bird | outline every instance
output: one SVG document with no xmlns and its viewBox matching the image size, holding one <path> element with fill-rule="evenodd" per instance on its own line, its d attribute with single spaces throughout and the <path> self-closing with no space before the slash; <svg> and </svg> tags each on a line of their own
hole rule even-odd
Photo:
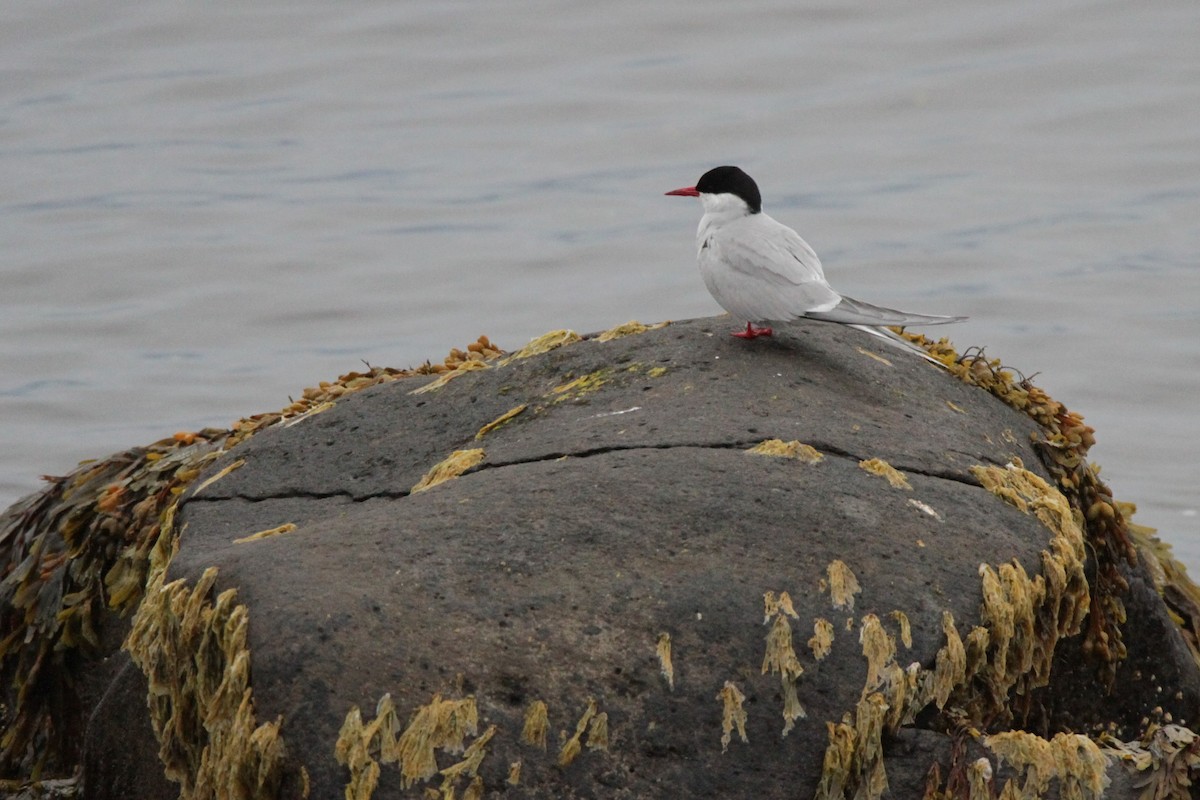
<svg viewBox="0 0 1200 800">
<path fill-rule="evenodd" d="M 747 325 L 731 334 L 747 340 L 774 334 L 771 327 L 754 323 L 786 322 L 802 318 L 843 324 L 882 338 L 903 349 L 914 351 L 935 363 L 941 363 L 885 326 L 929 325 L 959 322 L 967 317 L 918 314 L 877 306 L 838 293 L 826 280 L 819 257 L 798 233 L 763 212 L 760 188 L 750 176 L 737 166 L 718 166 L 704 173 L 695 185 L 666 192 L 667 196 L 698 197 L 704 211 L 697 232 L 698 266 L 707 289 L 720 306 Z"/>
</svg>

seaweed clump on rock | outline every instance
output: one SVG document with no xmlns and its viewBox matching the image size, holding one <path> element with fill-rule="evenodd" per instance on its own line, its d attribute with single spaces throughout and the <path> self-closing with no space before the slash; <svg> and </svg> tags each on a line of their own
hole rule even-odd
<svg viewBox="0 0 1200 800">
<path fill-rule="evenodd" d="M 454 348 L 444 362 L 406 370 L 370 367 L 309 389 L 281 411 L 244 418 L 229 428 L 179 433 L 146 446 L 132 448 L 104 459 L 86 462 L 66 476 L 46 476 L 47 487 L 9 507 L 0 517 L 0 545 L 6 549 L 6 560 L 0 570 L 0 678 L 8 689 L 0 710 L 0 772 L 13 790 L 32 783 L 61 794 L 71 791 L 73 778 L 65 777 L 57 789 L 44 776 L 72 776 L 81 764 L 86 720 L 117 671 L 110 660 L 131 630 L 126 617 L 140 605 L 152 583 L 152 556 L 158 547 L 160 568 L 167 562 L 162 552 L 174 546 L 174 517 L 178 498 L 212 459 L 262 430 L 321 412 L 344 395 L 411 375 L 445 375 L 501 354 L 484 336 L 463 351 Z"/>
</svg>

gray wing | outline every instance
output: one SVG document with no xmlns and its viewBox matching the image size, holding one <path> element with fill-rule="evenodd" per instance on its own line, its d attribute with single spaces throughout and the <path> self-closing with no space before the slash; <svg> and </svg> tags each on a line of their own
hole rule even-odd
<svg viewBox="0 0 1200 800">
<path fill-rule="evenodd" d="M 723 227 L 708 239 L 709 253 L 701 250 L 701 268 L 709 288 L 720 304 L 737 317 L 749 320 L 791 320 L 818 310 L 834 308 L 842 298 L 825 280 L 819 258 L 809 245 L 791 229 L 760 213 Z"/>
<path fill-rule="evenodd" d="M 965 316 L 947 316 L 916 314 L 873 305 L 843 295 L 839 304 L 829 310 L 807 312 L 804 316 L 811 319 L 855 325 L 882 326 L 929 325 L 951 323 L 966 320 Z"/>
</svg>

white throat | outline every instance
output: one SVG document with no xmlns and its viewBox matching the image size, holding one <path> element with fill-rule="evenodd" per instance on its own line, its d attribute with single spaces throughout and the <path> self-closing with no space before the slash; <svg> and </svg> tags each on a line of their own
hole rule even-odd
<svg viewBox="0 0 1200 800">
<path fill-rule="evenodd" d="M 700 230 L 712 229 L 752 214 L 751 210 L 744 200 L 732 193 L 721 193 L 717 194 L 701 194 L 699 198 L 705 211 L 700 224 Z"/>
</svg>

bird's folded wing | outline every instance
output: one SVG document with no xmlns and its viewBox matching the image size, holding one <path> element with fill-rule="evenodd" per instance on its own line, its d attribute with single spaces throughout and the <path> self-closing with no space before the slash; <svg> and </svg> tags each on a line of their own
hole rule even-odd
<svg viewBox="0 0 1200 800">
<path fill-rule="evenodd" d="M 811 248 L 793 231 L 765 217 L 764 222 L 773 223 L 768 236 L 758 235 L 747 226 L 738 226 L 741 230 L 723 230 L 715 235 L 711 244 L 718 252 L 712 253 L 747 284 L 747 291 L 769 292 L 775 295 L 766 305 L 787 310 L 787 315 L 773 314 L 770 319 L 788 319 L 802 316 L 811 311 L 834 308 L 842 299 L 825 280 L 819 259 Z M 757 221 L 766 215 L 754 215 L 746 221 Z"/>
</svg>

